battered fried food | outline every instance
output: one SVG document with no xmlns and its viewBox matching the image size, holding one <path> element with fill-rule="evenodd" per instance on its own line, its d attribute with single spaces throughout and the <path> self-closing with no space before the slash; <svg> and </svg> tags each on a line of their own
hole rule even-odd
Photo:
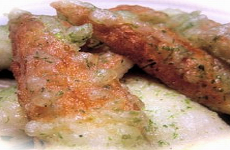
<svg viewBox="0 0 230 150">
<path fill-rule="evenodd" d="M 111 86 L 112 89 L 116 88 L 122 91 L 119 85 L 115 75 L 111 73 L 106 69 L 102 67 L 103 63 L 99 62 L 100 60 L 99 56 L 95 56 L 89 53 L 80 52 L 76 54 L 75 48 L 58 40 L 53 36 L 44 31 L 46 30 L 42 23 L 37 18 L 30 15 L 23 15 L 19 20 L 11 21 L 11 34 L 10 36 L 12 40 L 14 48 L 14 60 L 11 68 L 19 84 L 19 97 L 20 103 L 24 106 L 30 119 L 37 119 L 47 115 L 51 117 L 62 115 L 66 115 L 70 113 L 76 112 L 76 109 L 85 111 L 92 108 L 90 107 L 103 107 L 110 99 L 106 100 L 102 97 L 97 100 L 98 104 L 89 101 L 89 97 L 88 92 L 79 92 L 83 89 L 87 87 L 87 83 L 91 85 L 91 90 L 95 87 L 106 89 L 104 86 Z M 127 93 L 122 92 L 116 96 L 120 95 L 124 101 L 117 109 L 119 108 L 123 110 L 139 110 L 139 106 L 134 102 L 132 102 L 128 99 L 124 97 Z M 78 105 L 69 109 L 58 105 L 65 105 L 61 102 L 66 99 L 70 101 L 73 98 L 65 98 L 71 95 L 75 95 L 72 105 Z M 38 104 L 41 97 L 39 96 L 48 96 L 48 94 L 53 98 L 56 97 L 54 102 L 49 101 Z M 81 96 L 85 97 L 87 102 L 81 102 L 80 98 Z M 108 73 L 110 78 L 106 80 L 104 79 Z M 53 106 L 57 105 L 60 108 L 58 109 Z M 33 95 L 39 95 L 36 99 Z M 35 82 L 40 83 L 36 86 Z M 104 80 L 104 82 L 100 82 L 99 80 Z M 43 95 L 42 93 L 46 93 L 47 95 Z M 88 83 L 87 80 L 92 81 Z M 77 96 L 74 92 L 78 93 Z M 68 67 L 64 66 L 68 65 Z"/>
<path fill-rule="evenodd" d="M 198 11 L 190 12 L 192 13 L 187 13 L 182 11 L 174 10 L 165 10 L 166 13 L 162 12 L 158 12 L 150 8 L 136 5 L 135 6 L 125 5 L 121 5 L 109 10 L 116 11 L 125 11 L 130 12 L 136 15 L 142 21 L 146 21 L 152 24 L 161 23 L 165 25 L 178 34 L 185 38 L 189 40 L 193 45 L 205 50 L 216 57 L 229 63 L 230 63 L 230 53 L 229 49 L 230 41 L 230 24 L 221 24 L 209 19 Z"/>
<path fill-rule="evenodd" d="M 182 38 L 164 26 L 159 25 L 153 26 L 153 25 L 134 18 L 130 19 L 130 16 L 125 13 L 118 13 L 100 9 L 87 3 L 83 3 L 76 1 L 61 1 L 52 3 L 53 6 L 61 17 L 67 19 L 71 24 L 80 25 L 86 23 L 92 23 L 94 31 L 94 36 L 111 47 L 114 52 L 126 56 L 132 60 L 148 73 L 158 78 L 167 85 L 177 90 L 196 101 L 218 111 L 230 114 L 230 74 L 229 67 L 227 66 L 204 51 L 191 45 L 188 41 Z"/>
<path fill-rule="evenodd" d="M 0 88 L 0 138 L 0 143 L 1 145 L 6 144 L 10 142 L 10 145 L 11 149 L 15 149 L 15 147 L 23 146 L 24 143 L 24 145 L 30 143 L 31 145 L 32 141 L 31 138 L 30 138 L 24 133 L 24 129 L 27 122 L 28 121 L 24 111 L 17 101 L 16 89 L 15 85 L 10 87 L 4 88 Z"/>
<path fill-rule="evenodd" d="M 172 14 L 169 12 L 174 10 L 169 10 L 165 12 L 169 15 L 167 22 L 166 20 L 165 25 L 190 41 L 193 45 L 201 48 L 205 50 L 209 53 L 218 58 L 230 64 L 230 50 L 229 52 L 230 46 L 229 48 L 230 42 L 230 27 L 229 23 L 225 24 L 221 24 L 212 20 L 211 20 L 206 16 L 197 11 L 189 13 L 184 12 L 180 11 L 179 13 L 177 10 L 176 14 Z M 150 14 L 147 16 L 151 18 Z M 140 15 L 137 16 L 141 17 Z"/>
<path fill-rule="evenodd" d="M 229 24 L 220 25 L 210 28 L 209 28 L 206 30 L 201 30 L 194 28 L 192 28 L 183 33 L 183 34 L 188 36 L 186 37 L 196 46 L 200 47 L 208 52 L 213 55 L 230 64 L 230 50 L 229 52 L 230 46 L 230 24 L 228 23 Z"/>
<path fill-rule="evenodd" d="M 116 55 L 108 57 L 106 54 L 93 54 L 85 52 L 79 52 L 79 46 L 83 45 L 85 40 L 91 37 L 91 25 L 87 24 L 79 27 L 73 26 L 64 21 L 61 21 L 54 17 L 46 16 L 35 16 L 28 13 L 23 13 L 15 17 L 11 17 L 10 23 L 10 37 L 12 41 L 13 49 L 13 60 L 11 68 L 14 74 L 18 84 L 18 98 L 30 121 L 26 126 L 26 133 L 30 136 L 37 137 L 52 145 L 58 144 L 70 146 L 110 146 L 133 147 L 149 145 L 150 138 L 153 134 L 151 127 L 150 121 L 142 111 L 143 103 L 135 96 L 130 94 L 127 89 L 120 84 L 117 72 L 113 70 L 116 65 L 120 65 L 125 62 Z M 105 64 L 108 59 L 111 59 L 109 63 Z M 117 63 L 118 59 L 122 63 Z"/>
<path fill-rule="evenodd" d="M 217 113 L 211 111 L 195 102 L 191 101 L 190 99 L 183 95 L 163 85 L 152 78 L 139 73 L 135 74 L 127 74 L 122 80 L 128 87 L 132 93 L 136 95 L 144 102 L 146 114 L 154 121 L 154 132 L 157 136 L 153 141 L 153 145 L 152 150 L 194 150 L 200 149 L 201 150 L 209 150 L 213 148 L 207 148 L 203 145 L 208 145 L 211 147 L 216 147 L 211 144 L 218 145 L 218 147 L 225 145 L 224 147 L 230 147 L 230 142 L 224 142 L 225 140 L 230 141 L 230 127 L 223 122 L 216 117 L 218 117 Z M 222 141 L 224 144 L 217 144 L 217 141 Z M 222 138 L 218 137 L 218 135 L 226 135 Z M 202 141 L 208 141 L 206 142 L 200 142 Z M 200 146 L 202 148 L 196 148 Z"/>
<path fill-rule="evenodd" d="M 120 5 L 118 6 L 109 10 L 114 11 L 127 11 L 132 13 L 136 15 L 141 19 L 139 20 L 150 22 L 153 24 L 162 23 L 166 23 L 168 21 L 169 17 L 166 13 L 160 11 L 156 11 L 150 8 L 137 5 Z"/>
</svg>

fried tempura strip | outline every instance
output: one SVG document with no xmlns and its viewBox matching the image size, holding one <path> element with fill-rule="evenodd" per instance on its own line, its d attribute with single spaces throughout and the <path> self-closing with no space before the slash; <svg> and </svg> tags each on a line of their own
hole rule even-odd
<svg viewBox="0 0 230 150">
<path fill-rule="evenodd" d="M 230 50 L 229 52 L 230 46 L 230 23 L 222 25 L 220 25 L 210 28 L 209 28 L 206 30 L 201 30 L 191 29 L 183 33 L 188 36 L 186 37 L 195 45 L 205 50 L 211 54 L 230 64 Z"/>
<path fill-rule="evenodd" d="M 118 13 L 114 13 L 107 10 L 98 9 L 91 5 L 84 3 L 69 1 L 61 1 L 52 3 L 52 6 L 56 9 L 59 14 L 73 24 L 78 25 L 85 23 L 89 23 L 93 24 L 94 32 L 94 36 L 111 47 L 114 52 L 121 54 L 130 58 L 144 70 L 148 73 L 156 77 L 169 86 L 179 91 L 189 97 L 215 110 L 230 114 L 230 73 L 229 68 L 213 57 L 199 48 L 195 48 L 185 40 L 180 38 L 177 34 L 162 26 L 153 26 L 147 23 L 144 23 L 138 20 L 127 20 L 127 16 L 123 16 Z"/>
<path fill-rule="evenodd" d="M 169 16 L 165 13 L 160 11 L 156 11 L 150 8 L 137 5 L 120 5 L 118 6 L 109 10 L 114 11 L 126 11 L 136 14 L 141 19 L 139 20 L 150 22 L 154 24 L 161 23 L 166 23 L 169 18 Z"/>
<path fill-rule="evenodd" d="M 162 12 L 158 12 L 150 8 L 136 5 L 135 6 L 127 5 L 121 5 L 109 10 L 116 11 L 127 11 L 132 13 L 136 15 L 140 20 L 149 22 L 150 24 L 162 23 L 183 37 L 189 40 L 193 45 L 205 50 L 216 57 L 229 63 L 230 63 L 230 53 L 229 49 L 230 41 L 230 24 L 225 24 L 223 25 L 207 18 L 206 16 L 201 14 L 198 12 L 187 13 L 185 12 L 179 12 L 174 15 L 168 15 Z"/>
<path fill-rule="evenodd" d="M 62 116 L 75 115 L 83 116 L 85 112 L 88 112 L 98 108 L 111 110 L 115 109 L 124 110 L 140 110 L 141 104 L 137 98 L 128 93 L 128 91 L 121 86 L 117 78 L 110 68 L 106 68 L 101 60 L 101 56 L 83 52 L 76 52 L 76 47 L 61 40 L 54 36 L 51 32 L 47 31 L 46 25 L 36 16 L 29 14 L 23 14 L 18 18 L 10 20 L 10 35 L 13 45 L 13 54 L 14 58 L 11 68 L 18 83 L 18 91 L 19 101 L 25 110 L 29 118 L 33 120 L 46 119 L 50 119 Z"/>
<path fill-rule="evenodd" d="M 142 110 L 143 104 L 136 96 L 130 94 L 126 88 L 120 84 L 118 79 L 125 70 L 122 65 L 127 64 L 121 56 L 110 52 L 100 53 L 90 53 L 78 51 L 80 45 L 82 45 L 86 39 L 91 37 L 92 30 L 91 25 L 72 26 L 68 23 L 49 16 L 36 16 L 26 13 L 10 19 L 10 37 L 13 43 L 13 62 L 11 67 L 16 79 L 18 83 L 18 93 L 19 101 L 30 121 L 26 124 L 25 131 L 29 136 L 35 137 L 45 142 L 46 146 L 51 145 L 76 147 L 83 146 L 91 148 L 97 146 L 100 150 L 100 147 L 128 147 L 131 149 L 137 147 L 149 146 L 153 137 L 152 122 L 145 114 Z"/>
</svg>

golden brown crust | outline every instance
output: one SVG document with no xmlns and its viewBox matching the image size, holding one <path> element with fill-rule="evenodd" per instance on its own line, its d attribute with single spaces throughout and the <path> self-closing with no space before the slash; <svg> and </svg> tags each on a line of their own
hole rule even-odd
<svg viewBox="0 0 230 150">
<path fill-rule="evenodd" d="M 127 11 L 132 13 L 136 15 L 141 21 L 145 21 L 152 24 L 162 23 L 174 31 L 179 35 L 189 40 L 193 45 L 205 50 L 212 55 L 230 64 L 230 52 L 228 47 L 230 41 L 229 36 L 230 29 L 229 24 L 221 24 L 212 20 L 211 20 L 204 16 L 197 14 L 196 18 L 191 14 L 185 12 L 180 14 L 173 17 L 168 17 L 166 13 L 156 11 L 150 8 L 136 5 L 132 6 L 133 5 L 122 5 L 109 10 L 116 11 Z M 187 16 L 186 19 L 183 17 Z M 184 21 L 180 21 L 184 19 Z M 176 20 L 179 19 L 179 21 Z M 187 28 L 186 26 L 187 23 Z"/>
<path fill-rule="evenodd" d="M 76 19 L 74 14 L 80 15 L 80 11 L 85 17 L 88 12 L 88 23 L 92 23 L 94 28 L 94 36 L 111 47 L 113 52 L 126 56 L 132 60 L 148 73 L 158 78 L 166 84 L 198 102 L 218 111 L 230 114 L 230 100 L 229 96 L 230 92 L 230 82 L 229 78 L 230 72 L 228 66 L 227 66 L 204 51 L 198 48 L 194 47 L 187 41 L 168 29 L 162 26 L 154 26 L 142 23 L 141 21 L 138 25 L 127 23 L 118 17 L 116 21 L 112 20 L 113 24 L 105 22 L 98 23 L 100 18 L 96 19 L 92 18 L 92 13 L 95 13 L 95 10 L 85 11 L 85 7 L 79 5 L 77 10 L 74 4 L 69 4 L 67 5 L 60 2 L 54 2 L 52 5 L 58 12 L 69 19 L 68 21 L 77 25 L 83 23 Z M 71 16 L 66 12 L 67 8 L 71 11 Z M 105 21 L 109 21 L 109 19 Z"/>
<path fill-rule="evenodd" d="M 74 115 L 84 116 L 84 114 L 97 109 L 106 109 L 111 110 L 115 109 L 120 110 L 140 110 L 141 104 L 137 98 L 129 93 L 125 88 L 123 88 L 117 79 L 113 78 L 103 83 L 95 80 L 95 73 L 101 69 L 106 69 L 103 65 L 96 63 L 89 67 L 90 60 L 86 59 L 92 57 L 95 59 L 100 59 L 100 56 L 82 52 L 76 52 L 74 47 L 63 42 L 47 31 L 44 24 L 35 16 L 28 14 L 23 14 L 18 19 L 10 20 L 10 35 L 13 45 L 13 62 L 11 68 L 18 83 L 18 92 L 19 102 L 25 110 L 29 118 L 33 120 L 42 119 L 50 119 L 63 116 Z"/>
</svg>

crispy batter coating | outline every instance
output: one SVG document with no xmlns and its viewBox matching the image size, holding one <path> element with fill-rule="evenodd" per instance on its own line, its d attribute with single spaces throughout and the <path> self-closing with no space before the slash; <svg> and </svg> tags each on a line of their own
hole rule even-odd
<svg viewBox="0 0 230 150">
<path fill-rule="evenodd" d="M 25 13 L 18 18 L 10 20 L 10 37 L 12 41 L 13 53 L 13 62 L 11 68 L 18 83 L 18 93 L 19 101 L 22 106 L 31 120 L 49 120 L 59 117 L 71 115 L 75 116 L 78 115 L 82 117 L 89 112 L 100 109 L 109 110 L 140 110 L 142 103 L 134 96 L 129 93 L 119 82 L 116 74 L 110 68 L 105 66 L 103 61 L 105 56 L 76 51 L 77 47 L 69 44 L 55 36 L 50 32 L 44 23 L 40 20 L 38 16 L 34 16 L 30 14 Z M 63 23 L 67 28 L 71 25 L 65 22 Z"/>
<path fill-rule="evenodd" d="M 206 16 L 197 11 L 189 13 L 184 12 L 180 11 L 175 14 L 171 14 L 167 15 L 166 13 L 156 11 L 150 8 L 136 5 L 135 6 L 129 5 L 122 5 L 109 10 L 116 11 L 125 11 L 130 12 L 134 14 L 142 21 L 146 21 L 152 24 L 162 23 L 178 34 L 185 38 L 189 40 L 193 45 L 205 50 L 214 56 L 230 64 L 230 53 L 229 49 L 230 41 L 230 24 L 221 24 L 211 20 Z"/>
<path fill-rule="evenodd" d="M 160 11 L 156 11 L 150 8 L 137 5 L 120 5 L 118 6 L 109 10 L 114 11 L 127 11 L 138 15 L 138 16 L 142 21 L 146 21 L 150 22 L 154 24 L 161 23 L 166 23 L 169 18 L 169 16 L 167 14 Z"/>
<path fill-rule="evenodd" d="M 192 28 L 183 33 L 188 36 L 186 37 L 195 45 L 205 50 L 211 54 L 224 61 L 230 64 L 230 50 L 229 52 L 230 46 L 230 25 L 229 23 L 227 24 L 214 26 L 214 27 L 209 28 L 206 30 L 194 29 Z"/>
<path fill-rule="evenodd" d="M 204 51 L 191 45 L 187 40 L 181 38 L 175 33 L 163 26 L 155 26 L 139 21 L 140 20 L 127 21 L 127 17 L 107 10 L 98 9 L 85 3 L 62 1 L 52 3 L 52 5 L 62 17 L 64 16 L 67 20 L 73 24 L 78 25 L 85 23 L 92 23 L 94 31 L 94 36 L 111 47 L 114 52 L 126 56 L 132 60 L 148 73 L 153 76 L 158 78 L 167 85 L 172 88 L 177 90 L 196 101 L 218 111 L 230 114 L 230 74 L 229 67 L 227 66 Z M 85 16 L 83 18 L 78 16 Z"/>
</svg>

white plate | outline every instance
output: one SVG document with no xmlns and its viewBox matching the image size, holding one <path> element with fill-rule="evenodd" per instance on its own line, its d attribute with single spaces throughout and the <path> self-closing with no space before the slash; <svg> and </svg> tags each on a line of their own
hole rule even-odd
<svg viewBox="0 0 230 150">
<path fill-rule="evenodd" d="M 200 1 L 194 0 L 84 0 L 84 1 L 93 3 L 95 5 L 99 7 L 106 8 L 113 7 L 120 4 L 136 4 L 151 7 L 157 10 L 159 10 L 169 8 L 176 8 L 189 12 L 193 11 L 198 10 L 202 11 L 202 13 L 207 15 L 209 18 L 221 23 L 225 23 L 230 22 L 230 11 L 229 7 L 230 1 L 226 0 L 212 0 L 214 1 L 206 0 L 198 0 Z M 0 24 L 6 24 L 7 22 L 7 18 L 5 14 L 9 12 L 14 8 L 18 8 L 22 9 L 27 10 L 35 14 L 43 14 L 54 15 L 56 11 L 49 6 L 50 2 L 54 1 L 56 0 L 7 0 L 5 1 L 1 1 L 0 4 Z"/>
</svg>

